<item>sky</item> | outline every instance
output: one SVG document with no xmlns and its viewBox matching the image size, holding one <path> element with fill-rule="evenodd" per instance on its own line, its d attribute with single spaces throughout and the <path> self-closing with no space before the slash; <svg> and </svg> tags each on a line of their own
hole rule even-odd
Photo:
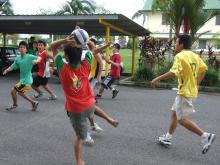
<svg viewBox="0 0 220 165">
<path fill-rule="evenodd" d="M 11 4 L 12 3 L 15 15 L 16 14 L 35 14 L 40 13 L 40 9 L 49 10 L 58 10 L 61 5 L 66 1 L 64 0 L 10 0 Z M 144 4 L 144 0 L 94 0 L 98 5 L 102 5 L 105 8 L 113 12 L 118 14 L 122 14 L 128 17 L 129 18 L 131 18 L 135 12 L 142 9 Z"/>
</svg>

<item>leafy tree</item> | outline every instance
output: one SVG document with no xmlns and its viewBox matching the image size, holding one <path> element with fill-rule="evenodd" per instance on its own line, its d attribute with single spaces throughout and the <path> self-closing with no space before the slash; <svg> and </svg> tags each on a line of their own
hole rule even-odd
<svg viewBox="0 0 220 165">
<path fill-rule="evenodd" d="M 191 35 L 194 41 L 201 35 L 196 36 L 196 32 L 208 21 L 215 16 L 219 14 L 220 14 L 220 12 L 215 10 L 214 11 L 210 10 L 203 10 L 203 8 L 205 4 L 205 0 L 154 0 L 153 3 L 152 8 L 153 10 L 157 10 L 159 9 L 168 19 L 173 26 L 176 36 L 178 36 L 180 32 L 181 27 L 183 28 L 183 32 Z"/>
<path fill-rule="evenodd" d="M 0 15 L 13 15 L 13 11 L 12 6 L 9 0 L 0 0 Z"/>
<path fill-rule="evenodd" d="M 91 0 L 70 0 L 66 2 L 61 8 L 61 10 L 60 10 L 55 13 L 57 15 L 71 15 L 88 14 L 95 13 L 95 6 L 93 4 L 95 3 Z"/>
</svg>

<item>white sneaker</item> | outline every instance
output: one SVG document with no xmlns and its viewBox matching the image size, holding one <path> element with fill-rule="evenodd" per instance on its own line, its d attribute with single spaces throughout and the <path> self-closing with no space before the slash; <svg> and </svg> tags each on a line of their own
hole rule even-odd
<svg viewBox="0 0 220 165">
<path fill-rule="evenodd" d="M 40 93 L 35 93 L 34 96 L 35 98 L 39 98 L 43 96 L 45 94 L 42 93 L 38 94 Z"/>
<path fill-rule="evenodd" d="M 202 154 L 203 154 L 207 153 L 211 146 L 211 145 L 213 142 L 215 138 L 215 134 L 209 133 L 208 134 L 208 135 L 202 139 L 203 148 L 202 149 Z"/>
<path fill-rule="evenodd" d="M 162 134 L 164 135 L 160 136 L 158 140 L 159 140 L 159 142 L 165 145 L 171 145 L 172 143 L 171 142 L 172 136 L 168 136 L 167 134 Z"/>
<path fill-rule="evenodd" d="M 91 136 L 89 132 L 88 131 L 86 139 L 83 141 L 83 143 L 89 145 L 93 145 L 94 143 L 94 141 Z"/>
<path fill-rule="evenodd" d="M 49 97 L 47 98 L 50 100 L 56 100 L 57 96 L 53 94 L 54 95 L 52 95 Z"/>
<path fill-rule="evenodd" d="M 99 133 L 103 131 L 103 129 L 96 123 L 94 123 L 94 126 L 91 126 L 91 130 L 96 132 Z"/>
</svg>

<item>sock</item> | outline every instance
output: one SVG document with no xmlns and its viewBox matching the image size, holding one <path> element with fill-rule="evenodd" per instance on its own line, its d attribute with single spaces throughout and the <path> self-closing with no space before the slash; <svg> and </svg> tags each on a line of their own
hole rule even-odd
<svg viewBox="0 0 220 165">
<path fill-rule="evenodd" d="M 172 138 L 172 134 L 171 134 L 168 132 L 167 131 L 166 137 L 171 138 Z"/>
<path fill-rule="evenodd" d="M 209 136 L 209 133 L 205 132 L 200 136 L 203 138 L 207 138 L 205 137 Z"/>
</svg>

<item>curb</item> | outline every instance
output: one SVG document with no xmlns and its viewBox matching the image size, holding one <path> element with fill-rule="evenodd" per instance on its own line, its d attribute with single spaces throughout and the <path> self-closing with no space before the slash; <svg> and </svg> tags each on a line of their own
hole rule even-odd
<svg viewBox="0 0 220 165">
<path fill-rule="evenodd" d="M 133 81 L 129 80 L 131 79 L 131 77 L 127 77 L 129 78 L 126 78 L 122 80 L 119 81 L 119 85 L 130 86 L 137 86 L 142 87 L 151 88 L 150 86 L 150 82 L 142 82 L 144 81 L 140 82 Z M 220 88 L 218 87 L 214 87 L 200 86 L 199 91 L 205 92 L 220 93 Z M 177 85 L 175 84 L 162 83 L 158 83 L 157 88 L 161 88 L 168 89 L 177 88 Z"/>
</svg>

